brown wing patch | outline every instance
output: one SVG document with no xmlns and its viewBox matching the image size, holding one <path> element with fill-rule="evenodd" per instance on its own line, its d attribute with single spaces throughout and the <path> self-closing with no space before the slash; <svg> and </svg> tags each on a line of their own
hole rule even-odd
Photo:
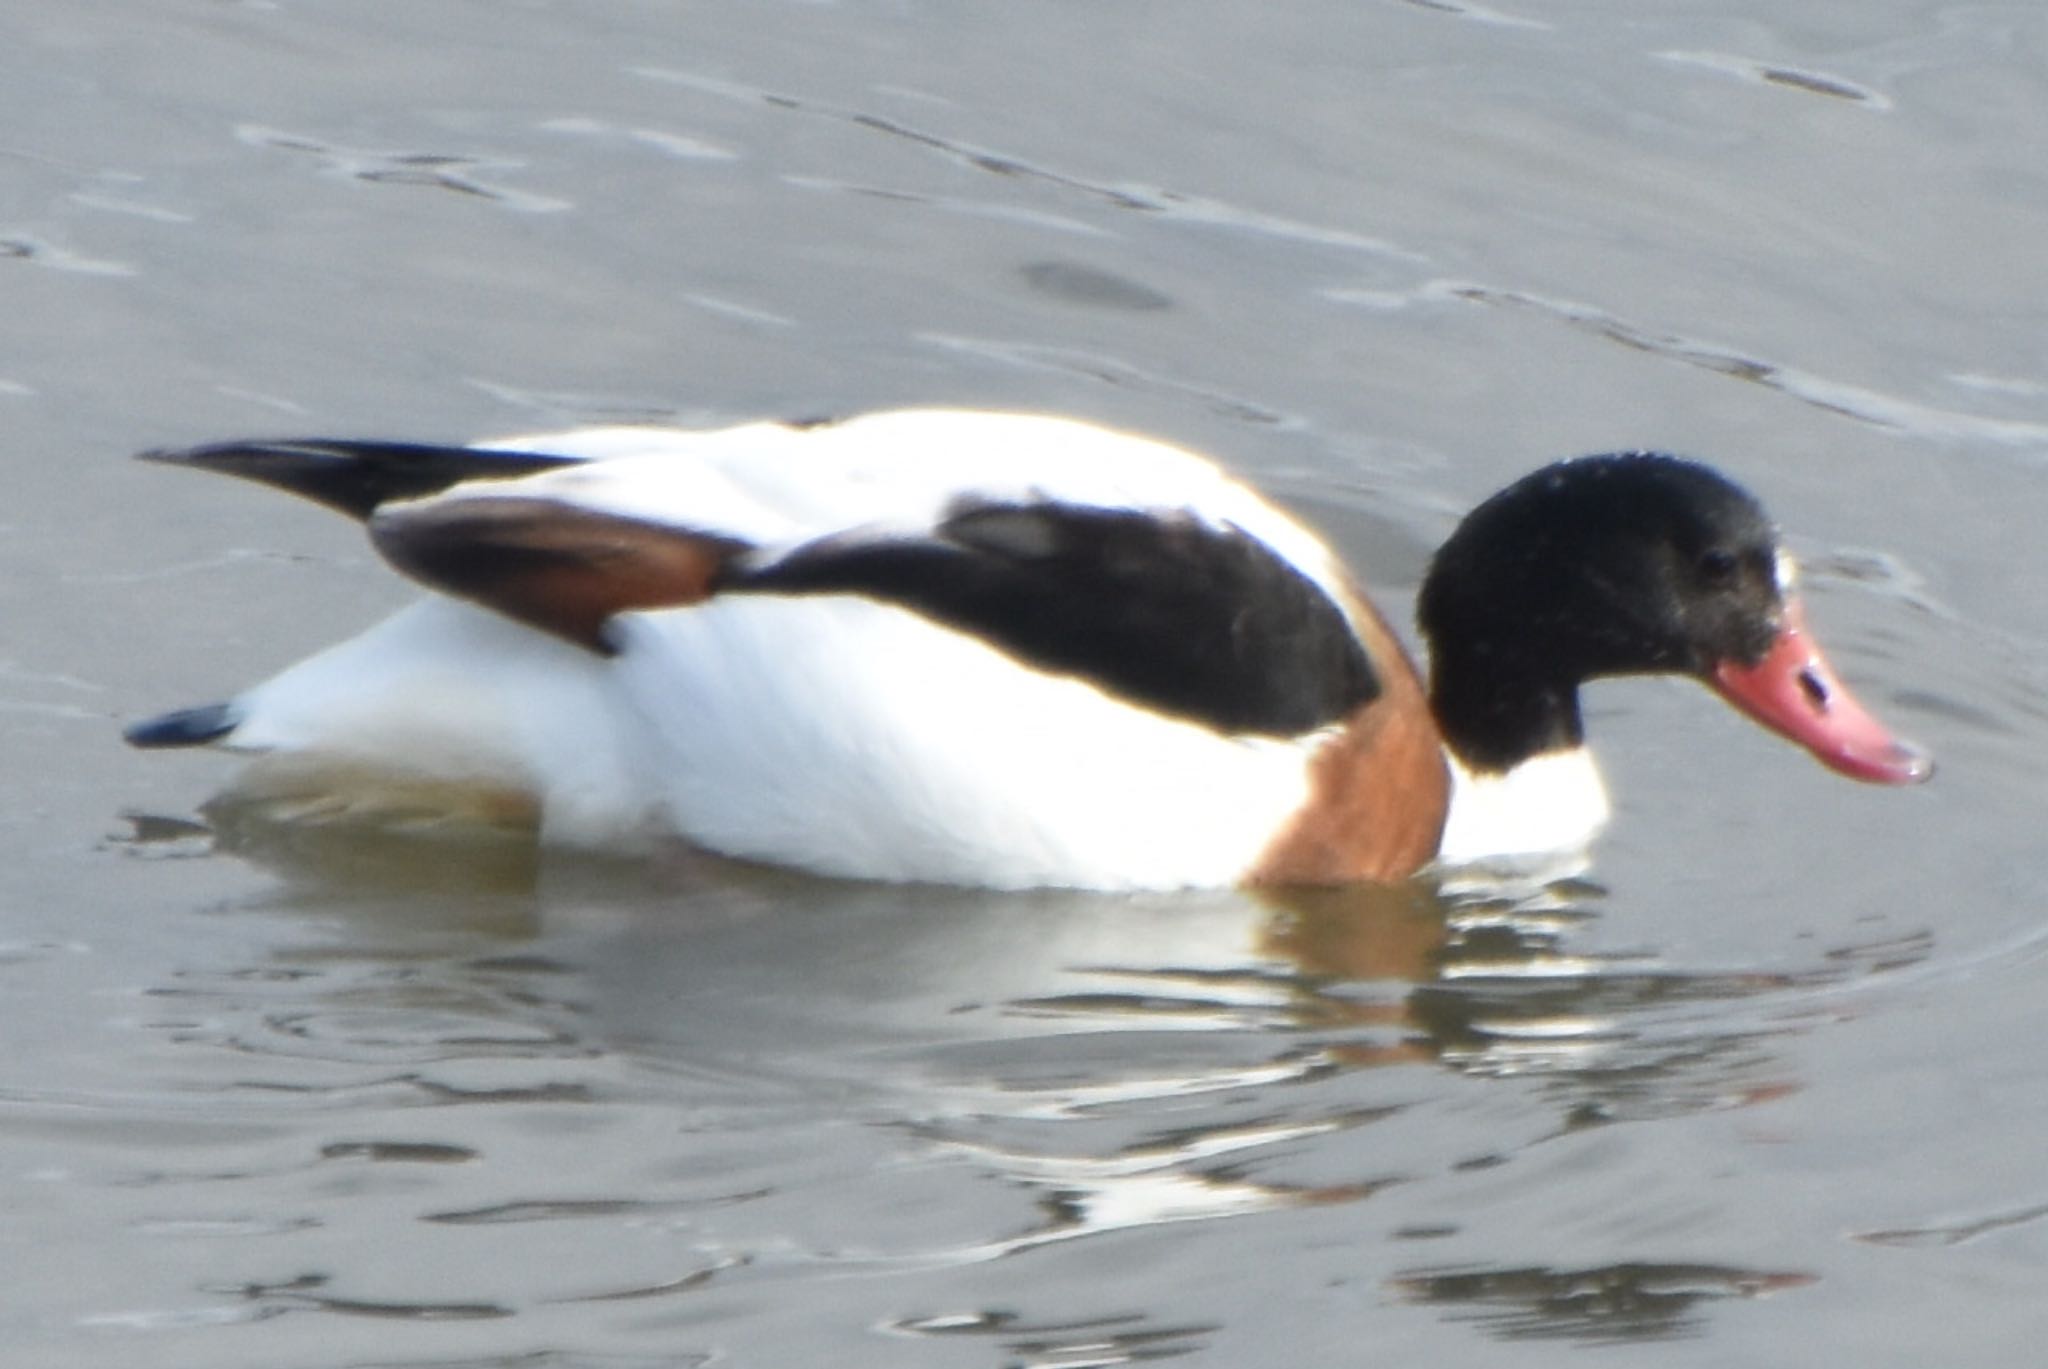
<svg viewBox="0 0 2048 1369">
<path fill-rule="evenodd" d="M 1263 854 L 1244 880 L 1252 885 L 1318 885 L 1406 879 L 1436 855 L 1448 809 L 1449 777 L 1436 724 L 1415 667 L 1376 610 L 1355 593 L 1348 606 L 1383 687 L 1378 697 L 1354 711 L 1311 760 L 1309 800 Z"/>
<path fill-rule="evenodd" d="M 602 630 L 608 618 L 625 611 L 690 605 L 711 597 L 723 565 L 747 545 L 728 538 L 522 496 L 484 496 L 381 509 L 369 522 L 373 541 L 393 566 L 430 587 L 469 600 L 606 656 L 614 653 Z"/>
</svg>

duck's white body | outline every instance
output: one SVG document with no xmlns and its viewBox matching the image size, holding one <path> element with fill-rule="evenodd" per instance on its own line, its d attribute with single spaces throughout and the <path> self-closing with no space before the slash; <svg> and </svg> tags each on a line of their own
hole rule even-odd
<svg viewBox="0 0 2048 1369">
<path fill-rule="evenodd" d="M 735 600 L 623 619 L 619 656 L 607 660 L 457 601 L 428 599 L 240 696 L 231 748 L 332 759 L 338 772 L 380 771 L 532 796 L 545 841 L 595 849 L 634 849 L 677 833 L 718 852 L 841 876 L 1013 888 L 1056 886 L 1120 889 L 1226 885 L 1239 879 L 1308 797 L 1306 761 L 1314 743 L 1227 737 L 1114 700 L 1086 684 L 1022 668 L 998 651 L 892 606 L 851 600 Z"/>
<path fill-rule="evenodd" d="M 1312 799 L 1311 762 L 1335 728 L 1289 738 L 1230 734 L 1127 702 L 1081 678 L 1049 672 L 910 609 L 853 595 L 726 595 L 684 607 L 620 614 L 608 621 L 605 656 L 464 601 L 435 595 L 234 699 L 224 746 L 531 794 L 548 841 L 616 849 L 678 834 L 719 852 L 837 875 L 1011 887 L 1150 888 L 1229 884 L 1243 879 Z M 1046 417 L 914 410 L 807 428 L 764 423 L 704 434 L 616 427 L 521 438 L 492 446 L 582 458 L 583 464 L 505 482 L 465 484 L 411 507 L 512 495 L 744 539 L 762 560 L 824 538 L 855 540 L 923 536 L 962 495 L 1154 511 L 1245 531 L 1351 612 L 1360 601 L 1327 548 L 1303 526 L 1205 460 L 1160 442 Z"/>
</svg>

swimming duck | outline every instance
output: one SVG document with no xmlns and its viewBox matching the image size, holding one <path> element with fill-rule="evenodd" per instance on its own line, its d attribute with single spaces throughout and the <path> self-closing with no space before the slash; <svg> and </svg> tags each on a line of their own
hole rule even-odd
<svg viewBox="0 0 2048 1369">
<path fill-rule="evenodd" d="M 1302 523 L 1203 457 L 1160 441 L 1055 417 L 936 409 L 696 432 L 610 426 L 461 447 L 373 441 L 241 441 L 143 455 L 280 486 L 362 520 L 383 558 L 434 592 L 382 623 L 229 700 L 136 723 L 125 734 L 138 747 L 210 745 L 514 797 L 533 806 L 544 841 L 614 850 L 677 835 L 720 853 L 838 876 L 987 886 L 1125 889 L 1394 880 L 1430 865 L 1540 857 L 1583 848 L 1609 816 L 1605 792 L 1585 745 L 1578 687 L 1596 676 L 1688 674 L 1847 776 L 1894 785 L 1926 778 L 1931 764 L 1857 705 L 1812 643 L 1796 596 L 1794 563 L 1754 498 L 1703 464 L 1645 451 L 1567 459 L 1523 478 L 1474 509 L 1435 556 L 1419 596 L 1429 684 L 1328 547 Z"/>
</svg>

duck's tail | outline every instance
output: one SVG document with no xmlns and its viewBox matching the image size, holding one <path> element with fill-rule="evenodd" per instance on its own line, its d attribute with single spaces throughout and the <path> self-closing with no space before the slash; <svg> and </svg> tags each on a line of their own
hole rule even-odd
<svg viewBox="0 0 2048 1369">
<path fill-rule="evenodd" d="M 144 749 L 165 749 L 206 745 L 222 740 L 235 730 L 243 721 L 242 710 L 233 702 L 224 702 L 180 709 L 131 724 L 123 730 L 124 739 L 133 746 Z"/>
<path fill-rule="evenodd" d="M 139 453 L 144 461 L 216 471 L 291 492 L 362 521 L 384 503 L 426 497 L 470 481 L 514 478 L 577 463 L 578 458 L 543 453 L 399 442 L 323 439 L 239 440 L 181 449 L 157 449 Z"/>
</svg>

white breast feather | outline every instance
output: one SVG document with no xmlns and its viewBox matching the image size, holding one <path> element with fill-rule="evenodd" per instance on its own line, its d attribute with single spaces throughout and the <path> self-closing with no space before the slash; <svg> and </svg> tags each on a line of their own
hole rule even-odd
<svg viewBox="0 0 2048 1369">
<path fill-rule="evenodd" d="M 1603 780 L 1591 754 L 1584 746 L 1537 756 L 1498 776 L 1474 774 L 1449 755 L 1452 788 L 1449 812 L 1437 862 L 1445 867 L 1476 863 L 1518 865 L 1583 851 L 1606 824 L 1611 812 Z"/>
</svg>

